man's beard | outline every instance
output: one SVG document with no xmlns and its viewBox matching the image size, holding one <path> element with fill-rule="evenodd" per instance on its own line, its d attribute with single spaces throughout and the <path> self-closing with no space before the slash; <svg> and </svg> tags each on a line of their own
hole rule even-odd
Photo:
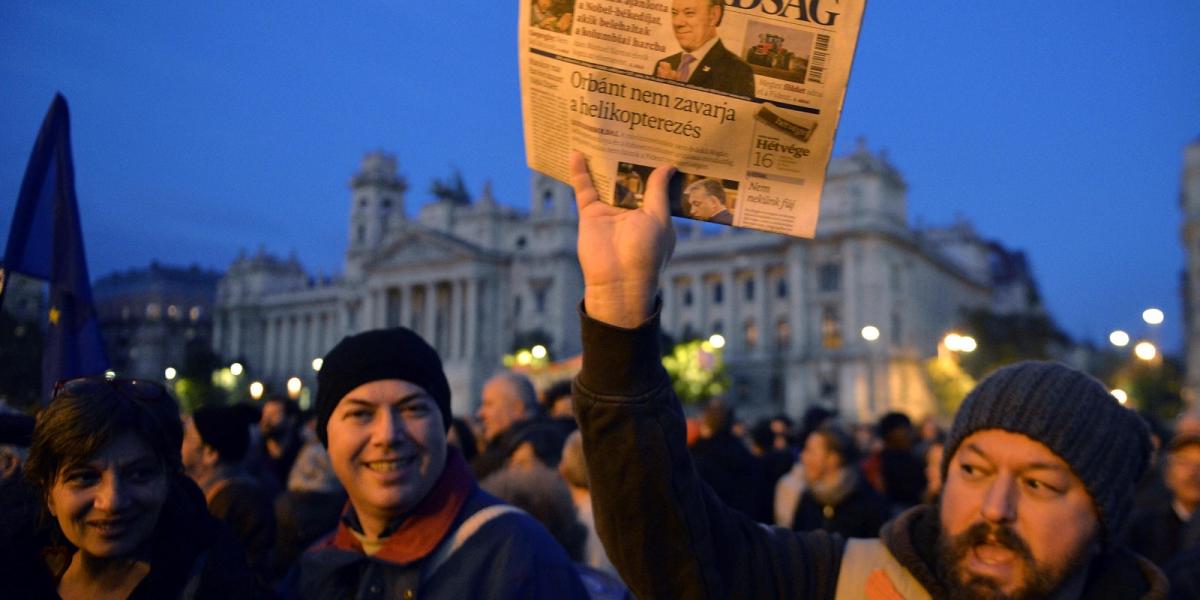
<svg viewBox="0 0 1200 600">
<path fill-rule="evenodd" d="M 1079 572 L 1088 554 L 1082 549 L 1068 561 L 1062 570 L 1057 571 L 1051 566 L 1037 562 L 1026 542 L 1009 525 L 992 525 L 979 521 L 953 538 L 939 525 L 938 539 L 937 574 L 952 600 L 974 600 L 978 599 L 1017 600 L 1050 597 L 1069 578 Z M 1006 582 L 967 571 L 964 565 L 965 559 L 974 547 L 989 542 L 1014 552 L 1024 564 L 1025 584 L 1010 594 L 1003 592 Z"/>
</svg>

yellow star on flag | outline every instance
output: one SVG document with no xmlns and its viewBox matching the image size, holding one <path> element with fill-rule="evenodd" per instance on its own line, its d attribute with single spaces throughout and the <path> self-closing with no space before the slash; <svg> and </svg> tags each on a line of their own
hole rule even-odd
<svg viewBox="0 0 1200 600">
<path fill-rule="evenodd" d="M 52 307 L 49 312 L 49 322 L 54 325 L 58 325 L 60 316 L 60 311 L 56 307 Z"/>
</svg>

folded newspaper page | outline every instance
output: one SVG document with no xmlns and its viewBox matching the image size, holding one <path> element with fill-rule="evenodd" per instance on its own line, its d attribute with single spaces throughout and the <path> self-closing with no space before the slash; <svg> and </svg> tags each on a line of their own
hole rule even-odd
<svg viewBox="0 0 1200 600">
<path fill-rule="evenodd" d="M 866 0 L 520 0 L 520 62 L 527 165 L 558 180 L 569 181 L 569 152 L 573 147 L 586 153 L 601 200 L 620 207 L 638 207 L 652 167 L 671 163 L 679 168 L 679 193 L 672 196 L 672 212 L 677 216 L 804 237 L 814 236 L 821 193 L 847 85 Z"/>
</svg>

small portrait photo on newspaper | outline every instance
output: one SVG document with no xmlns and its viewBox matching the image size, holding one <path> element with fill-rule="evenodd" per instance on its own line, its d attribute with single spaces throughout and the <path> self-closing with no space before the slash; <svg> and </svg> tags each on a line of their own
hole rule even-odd
<svg viewBox="0 0 1200 600">
<path fill-rule="evenodd" d="M 570 35 L 574 11 L 575 0 L 531 0 L 531 20 L 530 25 L 535 28 Z"/>
<path fill-rule="evenodd" d="M 815 36 L 813 33 L 752 20 L 747 26 L 746 34 L 744 38 L 746 47 L 742 49 L 742 55 L 757 75 L 799 83 L 805 83 L 808 74 Z"/>
<path fill-rule="evenodd" d="M 657 78 L 681 82 L 700 87 L 747 97 L 755 97 L 754 73 L 750 66 L 736 54 L 724 46 L 718 32 L 725 13 L 724 0 L 671 0 L 670 24 L 681 52 L 664 57 L 656 63 L 653 74 Z"/>
<path fill-rule="evenodd" d="M 738 189 L 738 182 L 699 174 L 677 172 L 670 184 L 671 193 L 670 208 L 673 216 L 728 225 L 733 225 L 733 211 Z M 622 162 L 618 166 L 615 179 L 614 205 L 625 208 L 637 208 L 641 206 L 646 184 L 654 167 Z"/>
</svg>

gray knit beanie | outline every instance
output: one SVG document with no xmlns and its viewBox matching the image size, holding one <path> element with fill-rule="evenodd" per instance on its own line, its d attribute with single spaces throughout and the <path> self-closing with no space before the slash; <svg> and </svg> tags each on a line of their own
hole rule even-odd
<svg viewBox="0 0 1200 600">
<path fill-rule="evenodd" d="M 946 440 L 941 470 L 945 480 L 950 461 L 963 440 L 977 431 L 996 429 L 1022 434 L 1044 445 L 1065 461 L 1084 484 L 1099 514 L 1103 543 L 1107 547 L 1120 532 L 1130 511 L 1135 485 L 1149 465 L 1151 444 L 1147 426 L 1135 412 L 1121 406 L 1102 383 L 1088 375 L 1058 363 L 1029 361 L 1006 366 L 990 374 L 971 391 L 960 408 Z"/>
</svg>

